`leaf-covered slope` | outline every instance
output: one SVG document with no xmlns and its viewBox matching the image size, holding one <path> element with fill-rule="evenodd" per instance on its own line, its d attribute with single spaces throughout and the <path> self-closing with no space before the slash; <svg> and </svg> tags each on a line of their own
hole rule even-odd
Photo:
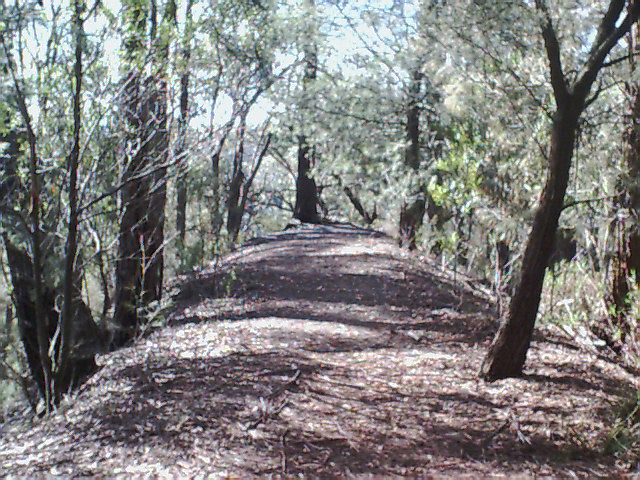
<svg viewBox="0 0 640 480">
<path fill-rule="evenodd" d="M 542 331 L 530 354 L 526 377 L 487 385 L 477 379 L 478 366 L 495 327 L 492 304 L 481 294 L 430 265 L 428 261 L 403 253 L 386 237 L 348 227 L 317 226 L 299 229 L 253 241 L 227 258 L 222 269 L 203 271 L 182 279 L 169 326 L 139 341 L 135 346 L 100 358 L 101 370 L 83 388 L 79 395 L 52 418 L 9 423 L 0 429 L 0 470 L 4 475 L 143 476 L 284 476 L 302 474 L 308 477 L 466 475 L 553 476 L 609 474 L 615 470 L 611 461 L 598 453 L 606 427 L 611 403 L 632 386 L 632 377 L 608 361 Z"/>
</svg>

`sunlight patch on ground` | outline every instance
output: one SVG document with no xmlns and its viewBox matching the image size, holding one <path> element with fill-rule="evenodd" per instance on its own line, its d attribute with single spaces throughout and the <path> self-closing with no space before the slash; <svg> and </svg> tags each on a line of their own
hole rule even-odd
<svg viewBox="0 0 640 480">
<path fill-rule="evenodd" d="M 378 241 L 365 241 L 340 245 L 321 252 L 311 252 L 306 255 L 317 257 L 343 255 L 347 256 L 352 255 L 370 255 L 396 253 L 394 247 L 386 243 Z"/>
</svg>

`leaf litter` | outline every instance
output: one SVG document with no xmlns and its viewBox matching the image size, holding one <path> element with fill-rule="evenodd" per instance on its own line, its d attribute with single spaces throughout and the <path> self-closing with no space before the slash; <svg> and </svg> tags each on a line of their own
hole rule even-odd
<svg viewBox="0 0 640 480">
<path fill-rule="evenodd" d="M 524 377 L 487 384 L 477 379 L 477 371 L 496 326 L 495 309 L 489 296 L 458 275 L 458 282 L 427 260 L 399 250 L 389 238 L 368 231 L 342 226 L 305 227 L 255 240 L 226 258 L 221 272 L 210 268 L 178 279 L 175 309 L 167 326 L 128 348 L 98 358 L 102 369 L 49 419 L 12 418 L 0 429 L 0 474 L 21 477 L 185 477 L 240 478 L 263 477 L 359 478 L 382 477 L 574 477 L 613 476 L 624 473 L 601 449 L 611 417 L 611 406 L 637 385 L 633 376 L 608 359 L 546 329 L 538 329 Z M 235 281 L 221 289 L 226 272 L 234 271 Z"/>
</svg>

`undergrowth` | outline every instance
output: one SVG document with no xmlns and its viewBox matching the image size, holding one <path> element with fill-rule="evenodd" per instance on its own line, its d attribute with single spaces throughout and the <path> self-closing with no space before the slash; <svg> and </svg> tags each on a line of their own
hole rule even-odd
<svg viewBox="0 0 640 480">
<path fill-rule="evenodd" d="M 614 456 L 626 463 L 636 470 L 640 469 L 640 389 L 633 397 L 623 402 L 617 410 L 615 422 L 608 436 L 605 446 L 605 452 Z"/>
</svg>

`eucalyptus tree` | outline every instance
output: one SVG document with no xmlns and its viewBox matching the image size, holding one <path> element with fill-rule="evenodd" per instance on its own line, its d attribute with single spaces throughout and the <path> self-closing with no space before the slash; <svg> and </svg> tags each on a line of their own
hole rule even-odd
<svg viewBox="0 0 640 480">
<path fill-rule="evenodd" d="M 175 1 L 169 0 L 165 3 L 161 19 L 158 24 L 156 4 L 138 0 L 128 0 L 123 3 L 125 35 L 123 63 L 125 68 L 123 105 L 127 130 L 122 188 L 120 192 L 122 215 L 119 225 L 119 239 L 115 293 L 113 347 L 120 347 L 132 340 L 139 332 L 145 308 L 160 300 L 162 295 L 164 260 L 164 235 L 167 171 L 169 164 L 169 145 L 167 91 L 168 86 L 167 67 L 175 22 L 176 6 Z M 148 61 L 151 69 L 147 72 L 144 66 Z"/>
<path fill-rule="evenodd" d="M 83 157 L 91 137 L 83 135 L 85 77 L 89 73 L 89 83 L 94 86 L 96 47 L 84 34 L 84 23 L 96 12 L 88 9 L 83 1 L 75 0 L 67 11 L 58 2 L 43 8 L 40 4 L 15 2 L 11 7 L 0 4 L 4 28 L 0 35 L 4 69 L 11 83 L 3 86 L 2 95 L 9 108 L 3 111 L 5 150 L 0 190 L 3 195 L 0 223 L 12 284 L 12 301 L 28 366 L 46 410 L 58 403 L 64 393 L 77 387 L 84 377 L 95 369 L 94 355 L 100 349 L 101 333 L 92 318 L 92 312 L 82 291 L 86 267 L 80 227 L 81 219 L 80 192 L 84 173 Z M 30 46 L 33 56 L 26 57 L 27 40 L 33 30 L 49 40 L 43 44 L 35 40 Z M 85 69 L 85 56 L 90 59 L 90 66 Z"/>
<path fill-rule="evenodd" d="M 435 35 L 438 27 L 432 11 L 417 2 L 386 2 L 364 5 L 332 2 L 332 9 L 325 9 L 332 15 L 330 36 L 335 38 L 325 49 L 325 75 L 318 90 L 316 105 L 320 155 L 330 160 L 317 173 L 324 186 L 328 185 L 334 193 L 332 200 L 344 203 L 345 199 L 365 223 L 371 223 L 373 218 L 395 222 L 400 243 L 412 248 L 416 247 L 424 216 L 428 212 L 431 221 L 437 209 L 429 192 L 428 185 L 438 159 L 443 151 L 442 126 L 440 122 L 441 98 L 435 73 L 441 66 L 444 51 L 438 44 L 428 43 L 429 33 Z"/>
<path fill-rule="evenodd" d="M 301 61 L 290 53 L 299 35 L 302 15 L 291 15 L 288 5 L 281 2 L 271 1 L 257 3 L 228 1 L 211 4 L 205 8 L 198 24 L 204 41 L 195 52 L 194 63 L 198 69 L 198 82 L 207 83 L 208 98 L 204 95 L 212 121 L 206 132 L 211 169 L 212 223 L 215 238 L 224 226 L 230 240 L 234 243 L 243 225 L 243 218 L 254 180 L 267 152 L 264 148 L 269 137 L 263 126 L 269 123 L 277 104 L 281 109 L 285 103 L 274 91 L 280 89 L 280 85 L 292 82 Z M 252 156 L 252 166 L 247 170 L 246 157 Z"/>
<path fill-rule="evenodd" d="M 489 381 L 520 375 L 526 359 L 538 311 L 545 273 L 551 254 L 560 216 L 562 212 L 574 151 L 579 120 L 585 109 L 598 97 L 598 90 L 592 95 L 592 88 L 610 53 L 638 19 L 640 12 L 640 2 L 631 2 L 625 15 L 626 2 L 622 0 L 612 0 L 607 4 L 598 24 L 592 27 L 596 29 L 596 36 L 586 50 L 586 57 L 577 59 L 574 74 L 568 74 L 559 36 L 551 9 L 545 0 L 536 0 L 535 5 L 535 16 L 538 20 L 548 62 L 548 73 L 555 103 L 548 149 L 548 170 L 544 188 L 536 211 L 524 254 L 520 280 L 510 304 L 509 312 L 502 323 L 490 347 L 481 369 L 481 376 Z"/>
</svg>

